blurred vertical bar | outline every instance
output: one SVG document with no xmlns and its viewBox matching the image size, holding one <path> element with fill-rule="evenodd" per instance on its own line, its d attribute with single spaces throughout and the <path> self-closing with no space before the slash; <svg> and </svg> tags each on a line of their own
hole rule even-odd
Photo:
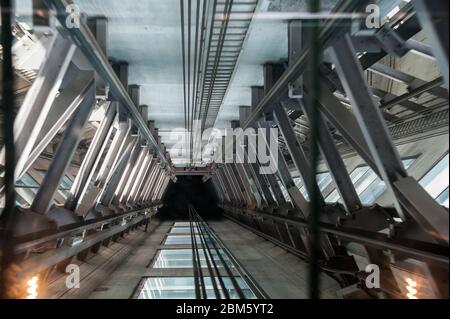
<svg viewBox="0 0 450 319">
<path fill-rule="evenodd" d="M 13 127 L 14 123 L 14 78 L 12 62 L 12 45 L 13 39 L 11 27 L 13 20 L 13 9 L 11 0 L 1 0 L 1 43 L 3 51 L 2 68 L 2 76 L 1 107 L 3 119 L 3 136 L 5 147 L 5 175 L 4 179 L 5 203 L 5 207 L 1 215 L 1 263 L 0 298 L 8 298 L 8 285 L 9 279 L 7 275 L 7 270 L 11 262 L 13 248 L 11 244 L 15 201 L 14 178 L 15 163 Z"/>
<path fill-rule="evenodd" d="M 309 294 L 311 299 L 320 299 L 319 289 L 320 285 L 320 277 L 318 261 L 318 256 L 320 252 L 320 241 L 318 225 L 320 218 L 320 192 L 316 180 L 316 176 L 318 157 L 318 147 L 317 140 L 318 132 L 317 117 L 316 96 L 319 96 L 319 88 L 318 75 L 320 71 L 321 55 L 321 45 L 319 40 L 320 28 L 320 20 L 317 18 L 311 20 L 311 24 L 307 30 L 309 34 L 308 37 L 310 49 L 307 78 L 312 89 L 309 98 L 308 105 L 312 106 L 310 114 L 310 159 L 312 174 L 309 174 L 311 188 L 310 214 L 309 218 L 310 246 L 310 262 L 309 285 Z M 312 15 L 317 14 L 320 9 L 320 0 L 309 0 L 309 10 Z"/>
</svg>

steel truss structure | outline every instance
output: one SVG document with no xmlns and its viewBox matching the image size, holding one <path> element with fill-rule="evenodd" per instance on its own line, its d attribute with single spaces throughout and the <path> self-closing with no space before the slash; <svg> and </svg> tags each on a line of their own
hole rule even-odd
<svg viewBox="0 0 450 319">
<path fill-rule="evenodd" d="M 125 233 L 147 225 L 159 206 L 169 183 L 177 181 L 176 175 L 204 174 L 203 181 L 212 185 L 225 216 L 311 263 L 338 280 L 342 287 L 353 286 L 357 291 L 368 274 L 359 270 L 354 255 L 363 255 L 382 272 L 380 289 L 370 296 L 400 298 L 405 294 L 398 280 L 399 271 L 423 277 L 435 297 L 448 297 L 448 275 L 449 211 L 437 203 L 404 168 L 394 141 L 414 134 L 418 126 L 424 134 L 438 128 L 448 129 L 448 39 L 441 32 L 448 27 L 448 16 L 443 18 L 440 12 L 448 12 L 448 1 L 414 0 L 404 6 L 395 19 L 375 29 L 365 30 L 361 24 L 357 30 L 337 19 L 324 20 L 317 40 L 325 54 L 317 72 L 319 91 L 306 78 L 311 49 L 303 40 L 308 28 L 298 21 L 289 22 L 289 60 L 287 66 L 268 61 L 264 66 L 264 88 L 252 88 L 252 106 L 241 106 L 239 123 L 233 123 L 244 129 L 278 127 L 281 143 L 277 151 L 278 169 L 275 174 L 260 174 L 261 163 L 214 163 L 211 170 L 182 171 L 174 169 L 154 122 L 148 119 L 148 107 L 139 102 L 139 85 L 128 85 L 128 66 L 126 62 L 109 63 L 106 45 L 107 20 L 103 18 L 82 19 L 78 28 L 67 27 L 69 0 L 33 0 L 34 11 L 46 14 L 34 17 L 35 35 L 50 38 L 47 54 L 37 74 L 26 74 L 30 86 L 14 120 L 14 140 L 5 144 L 1 154 L 15 154 L 14 182 L 18 182 L 46 156 L 45 173 L 29 208 L 7 206 L 3 215 L 12 231 L 7 233 L 10 253 L 4 255 L 8 284 L 55 267 L 64 267 L 73 257 L 86 258 L 89 251 L 96 252 Z M 197 62 L 196 56 L 193 68 L 199 70 L 201 62 L 204 75 L 200 80 L 197 70 L 189 99 L 190 119 L 200 118 L 208 128 L 215 119 L 229 84 L 247 32 L 249 19 L 225 21 L 214 14 L 208 35 L 200 28 L 200 39 L 209 39 L 206 56 Z M 344 156 L 350 152 L 358 154 L 386 185 L 395 207 L 363 206 L 344 163 Z M 443 76 L 429 82 L 419 80 L 380 63 L 386 56 L 403 56 L 413 49 L 436 60 Z M 316 146 L 336 185 L 343 204 L 328 204 L 320 193 L 315 178 L 316 163 L 311 161 L 312 143 Z M 363 73 L 367 70 L 408 85 L 409 91 L 400 97 L 371 87 Z M 300 117 L 307 119 L 318 128 L 316 137 L 309 146 L 298 139 L 296 124 Z M 203 241 L 208 238 L 220 243 L 220 249 L 227 249 L 191 207 L 191 232 L 195 223 Z M 370 1 L 341 0 L 334 13 L 352 13 Z M 425 92 L 445 101 L 436 106 L 426 107 L 411 99 Z M 226 16 L 231 14 L 246 2 L 219 0 L 214 2 Z M 1 156 L 0 169 L 5 182 L 0 195 L 10 194 L 15 185 L 8 184 L 5 156 Z M 61 196 L 61 183 L 67 172 L 75 172 L 72 186 Z M 433 43 L 429 48 L 411 38 L 423 29 Z M 308 199 L 298 188 L 291 173 L 292 169 L 303 179 Z M 318 257 L 311 252 L 311 237 L 318 230 L 319 235 Z M 387 109 L 397 105 L 411 112 L 404 116 L 392 114 Z M 245 13 L 251 16 L 258 2 L 253 0 Z M 11 52 L 2 49 L 1 54 L 11 58 Z M 202 285 L 198 284 L 197 295 L 202 296 Z M 212 276 L 215 272 L 212 264 L 207 265 Z M 206 244 L 208 250 L 219 248 Z M 313 200 L 317 209 L 310 208 Z M 18 75 L 24 70 L 13 70 Z"/>
<path fill-rule="evenodd" d="M 46 56 L 36 76 L 32 78 L 24 100 L 14 121 L 14 149 L 16 156 L 14 178 L 16 183 L 37 166 L 47 152 L 52 149 L 44 166 L 46 172 L 35 192 L 35 196 L 29 208 L 15 207 L 12 212 L 4 213 L 11 207 L 6 207 L 2 215 L 3 220 L 9 217 L 9 222 L 2 224 L 5 235 L 5 225 L 10 228 L 10 238 L 3 238 L 10 248 L 9 259 L 4 261 L 2 270 L 9 287 L 14 287 L 16 282 L 38 273 L 49 271 L 54 267 L 64 267 L 75 255 L 82 261 L 90 251 L 95 252 L 132 230 L 147 225 L 158 207 L 170 181 L 177 181 L 172 171 L 170 156 L 163 144 L 153 121 L 148 120 L 148 106 L 139 104 L 139 85 L 128 85 L 128 64 L 124 62 L 110 64 L 107 58 L 106 45 L 108 21 L 103 18 L 81 19 L 79 28 L 68 28 L 66 22 L 68 1 L 32 1 L 36 14 L 44 12 L 45 16 L 34 16 L 35 33 L 32 38 L 46 37 L 50 42 Z M 61 183 L 64 177 L 70 174 L 74 176 L 72 186 L 64 191 L 66 196 L 61 197 Z M 5 195 L 5 189 L 12 185 L 1 185 L 1 197 Z M 10 152 L 6 142 L 1 154 Z M 1 162 L 2 176 L 5 176 L 5 162 Z M 20 265 L 15 272 L 8 269 L 13 265 Z M 12 11 L 2 7 L 2 13 Z M 80 63 L 79 57 L 81 53 L 84 57 Z M 4 55 L 12 53 L 3 51 Z"/>
<path fill-rule="evenodd" d="M 281 133 L 277 173 L 270 175 L 260 175 L 260 163 L 250 164 L 229 163 L 215 164 L 211 174 L 203 179 L 212 184 L 226 216 L 270 241 L 307 260 L 339 280 L 343 287 L 353 285 L 358 286 L 367 277 L 359 271 L 349 245 L 356 243 L 370 263 L 378 265 L 382 274 L 378 296 L 401 298 L 405 289 L 399 281 L 398 269 L 425 276 L 436 297 L 448 297 L 448 258 L 449 220 L 448 209 L 437 204 L 415 179 L 407 175 L 393 140 L 411 135 L 421 122 L 426 123 L 422 128 L 433 130 L 440 125 L 428 120 L 448 111 L 448 40 L 438 36 L 437 25 L 448 25 L 448 16 L 443 18 L 439 13 L 448 10 L 448 2 L 433 0 L 433 5 L 420 1 L 413 1 L 402 9 L 396 18 L 376 29 L 354 31 L 350 26 L 344 28 L 341 20 L 324 20 L 318 40 L 327 56 L 316 71 L 319 75 L 319 93 L 304 78 L 312 48 L 302 41 L 308 28 L 296 21 L 289 23 L 289 65 L 280 72 L 274 72 L 275 64 L 264 64 L 264 90 L 252 90 L 252 105 L 241 109 L 239 122 L 242 129 L 264 127 L 277 127 Z M 311 147 L 299 140 L 292 123 L 301 116 L 313 119 L 313 108 L 319 108 L 314 118 L 318 131 L 316 141 L 323 161 L 328 168 L 342 200 L 342 204 L 326 204 L 320 193 L 314 197 L 315 185 L 313 176 L 316 164 L 310 162 Z M 380 64 L 380 60 L 389 55 L 401 57 L 418 46 L 411 38 L 423 29 L 430 37 L 433 46 L 426 48 L 427 55 L 435 57 L 443 76 L 427 83 Z M 344 164 L 343 157 L 349 151 L 357 153 L 385 183 L 395 207 L 363 206 Z M 371 70 L 381 75 L 408 84 L 409 92 L 400 97 L 369 87 L 364 70 Z M 409 100 L 424 92 L 445 99 L 443 108 L 426 108 Z M 318 210 L 311 211 L 311 204 L 299 191 L 289 171 L 292 166 L 302 179 L 309 198 L 314 198 Z M 311 260 L 310 242 L 312 233 L 316 228 L 320 233 L 320 250 L 318 260 Z M 396 117 L 386 112 L 387 107 L 399 105 L 414 112 L 413 119 Z M 365 4 L 361 1 L 341 1 L 335 11 L 340 13 L 351 12 Z M 315 227 L 311 225 L 312 214 L 319 214 L 319 223 Z M 287 191 L 290 202 L 282 195 L 278 181 Z M 448 117 L 443 124 L 448 129 Z"/>
</svg>

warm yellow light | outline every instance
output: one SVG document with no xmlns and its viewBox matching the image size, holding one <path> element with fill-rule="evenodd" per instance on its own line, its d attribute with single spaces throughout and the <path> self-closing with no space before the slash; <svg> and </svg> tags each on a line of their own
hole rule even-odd
<svg viewBox="0 0 450 319">
<path fill-rule="evenodd" d="M 410 299 L 418 299 L 416 295 L 418 291 L 417 290 L 415 287 L 417 286 L 417 282 L 410 278 L 405 278 L 406 284 L 407 282 L 406 289 L 408 292 L 406 296 Z"/>
<path fill-rule="evenodd" d="M 408 293 L 407 296 L 409 299 L 418 299 L 414 294 Z"/>
<path fill-rule="evenodd" d="M 27 281 L 27 287 L 28 285 L 27 292 L 28 294 L 26 298 L 29 299 L 36 299 L 38 294 L 37 295 L 38 283 L 39 279 L 37 276 L 33 276 L 30 280 Z"/>
<path fill-rule="evenodd" d="M 405 280 L 408 284 L 409 285 L 415 287 L 417 284 L 415 281 L 410 278 L 406 278 Z"/>
<path fill-rule="evenodd" d="M 407 286 L 406 288 L 409 292 L 410 293 L 414 295 L 417 293 L 417 290 L 414 288 L 410 286 Z"/>
</svg>

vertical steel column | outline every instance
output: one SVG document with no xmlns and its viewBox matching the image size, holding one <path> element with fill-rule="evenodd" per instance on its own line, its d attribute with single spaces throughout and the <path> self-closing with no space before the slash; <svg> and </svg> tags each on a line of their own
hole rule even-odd
<svg viewBox="0 0 450 319">
<path fill-rule="evenodd" d="M 109 180 L 114 171 L 112 168 L 115 167 L 117 161 L 122 153 L 127 147 L 126 143 L 131 133 L 131 126 L 130 121 L 119 102 L 113 102 L 117 109 L 119 128 L 115 136 L 97 176 L 97 184 L 101 187 Z M 113 68 L 123 86 L 128 87 L 128 63 L 119 63 L 113 65 Z"/>
<path fill-rule="evenodd" d="M 87 19 L 87 24 L 95 38 L 100 48 L 105 55 L 108 56 L 107 46 L 108 32 L 108 19 L 105 17 L 96 17 Z M 100 98 L 106 98 L 108 95 L 108 88 L 105 82 L 97 72 L 95 74 L 96 92 L 96 96 Z"/>
<path fill-rule="evenodd" d="M 14 38 L 12 32 L 12 26 L 14 22 L 14 13 L 12 1 L 8 0 L 1 0 L 1 45 L 3 52 L 1 67 L 1 88 L 2 98 L 0 102 L 2 113 L 2 123 L 1 128 L 4 141 L 4 154 L 1 156 L 4 161 L 5 174 L 3 180 L 4 190 L 0 190 L 0 193 L 4 193 L 5 199 L 5 206 L 1 213 L 0 226 L 2 229 L 0 240 L 0 298 L 5 298 L 17 297 L 12 294 L 10 287 L 15 284 L 15 279 L 8 275 L 9 271 L 14 264 L 14 248 L 11 244 L 11 240 L 14 236 L 14 227 L 16 215 L 15 208 L 16 203 L 15 184 L 15 163 L 16 153 L 14 142 L 14 117 L 15 99 L 14 95 L 15 85 L 15 79 L 13 65 L 13 54 L 12 50 Z"/>
</svg>

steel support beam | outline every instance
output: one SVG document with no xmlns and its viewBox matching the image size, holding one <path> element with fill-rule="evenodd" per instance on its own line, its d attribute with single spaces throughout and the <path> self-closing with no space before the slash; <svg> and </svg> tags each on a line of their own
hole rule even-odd
<svg viewBox="0 0 450 319">
<path fill-rule="evenodd" d="M 29 170 L 45 149 L 51 142 L 65 124 L 71 117 L 82 101 L 80 93 L 85 90 L 92 80 L 92 72 L 88 71 L 79 71 L 77 75 L 70 82 L 54 102 L 48 114 L 36 140 L 34 147 L 21 171 L 18 174 L 17 179 L 21 179 L 25 172 Z"/>
<path fill-rule="evenodd" d="M 141 196 L 140 203 L 143 204 L 144 204 L 149 195 L 154 184 L 161 170 L 161 168 L 158 162 L 156 162 L 147 183 L 143 192 Z"/>
<path fill-rule="evenodd" d="M 130 117 L 141 133 L 144 138 L 148 141 L 149 145 L 161 161 L 162 165 L 165 166 L 169 164 L 164 154 L 143 119 L 137 107 L 133 102 L 109 63 L 107 58 L 86 23 L 80 18 L 80 26 L 77 28 L 66 27 L 66 31 L 74 40 L 74 41 L 90 62 L 93 68 L 110 87 L 111 92 Z M 70 13 L 66 11 L 67 5 L 71 4 L 71 0 L 44 0 L 48 5 L 56 10 L 58 19 L 62 26 L 67 26 L 65 22 Z"/>
<path fill-rule="evenodd" d="M 298 141 L 296 137 L 293 129 L 289 121 L 289 117 L 287 116 L 286 112 L 283 107 L 279 105 L 273 111 L 274 116 L 277 124 L 285 140 L 288 149 L 292 159 L 296 167 L 302 178 L 309 196 L 310 196 L 314 186 L 309 183 L 313 180 L 311 176 L 312 171 L 305 154 L 301 145 Z M 318 194 L 319 201 L 321 206 L 324 206 L 323 198 L 321 194 Z"/>
<path fill-rule="evenodd" d="M 88 187 L 101 156 L 101 153 L 106 145 L 111 129 L 116 113 L 115 105 L 111 102 L 105 111 L 105 116 L 95 134 L 81 165 L 70 191 L 70 195 L 66 203 L 66 207 L 70 210 L 75 210 L 81 199 L 85 193 Z"/>
<path fill-rule="evenodd" d="M 111 172 L 112 173 L 105 185 L 104 190 L 101 196 L 100 203 L 105 206 L 109 206 L 113 200 L 114 194 L 118 186 L 121 181 L 124 170 L 125 171 L 129 158 L 136 143 L 136 141 L 129 136 L 125 138 L 124 147 L 123 151 L 122 151 L 120 156 Z"/>
<path fill-rule="evenodd" d="M 328 127 L 328 123 L 324 119 L 319 111 L 316 115 L 317 126 L 319 127 L 317 138 L 317 142 L 322 155 L 333 178 L 336 184 L 337 189 L 342 199 L 347 212 L 350 213 L 358 210 L 362 208 L 362 205 L 354 186 L 348 173 L 344 162 L 336 147 L 333 136 L 332 136 Z M 311 106 L 307 105 L 306 101 L 309 101 L 308 97 L 308 93 L 305 92 L 304 102 L 299 101 L 303 109 L 304 113 L 308 116 L 310 116 Z"/>
<path fill-rule="evenodd" d="M 142 183 L 142 181 L 151 165 L 152 157 L 153 157 L 151 153 L 150 153 L 147 148 L 144 154 L 144 159 L 142 160 L 142 164 L 140 165 L 131 189 L 129 194 L 126 200 L 126 203 L 130 203 L 132 206 L 135 202 L 135 197 Z"/>
<path fill-rule="evenodd" d="M 153 156 L 153 154 L 149 154 L 149 158 L 150 156 L 149 163 L 145 166 L 147 166 L 146 171 L 143 176 L 142 180 L 138 188 L 134 197 L 131 201 L 136 204 L 137 203 L 139 203 L 142 197 L 144 191 L 154 169 L 157 164 L 157 160 Z"/>
<path fill-rule="evenodd" d="M 113 168 L 116 164 L 121 155 L 125 150 L 127 146 L 128 138 L 130 135 L 130 125 L 126 122 L 119 122 L 118 129 L 110 146 L 107 153 L 105 158 L 100 168 L 98 175 L 97 175 L 95 184 L 99 187 L 103 187 L 114 171 Z M 120 119 L 120 113 L 119 116 Z"/>
<path fill-rule="evenodd" d="M 38 73 L 36 79 L 28 92 L 15 120 L 14 128 L 16 155 L 15 180 L 22 173 L 32 150 L 37 140 L 39 133 L 42 129 L 51 107 L 54 102 L 59 89 L 70 63 L 75 50 L 75 46 L 61 35 L 53 35 L 54 39 L 45 60 Z M 4 156 L 0 156 L 0 161 L 3 161 Z M 4 151 L 2 148 L 2 155 Z"/>
<path fill-rule="evenodd" d="M 139 145 L 139 149 L 137 151 L 137 155 L 136 159 L 133 164 L 130 161 L 130 168 L 126 183 L 122 193 L 121 194 L 119 198 L 119 202 L 123 204 L 126 204 L 126 202 L 129 196 L 132 189 L 133 185 L 136 181 L 137 177 L 138 174 L 141 169 L 142 163 L 145 158 L 148 151 L 147 147 L 144 145 Z"/>
<path fill-rule="evenodd" d="M 448 242 L 449 230 L 448 224 L 449 216 L 445 209 L 437 204 L 418 183 L 409 177 L 386 127 L 379 108 L 373 97 L 364 75 L 363 71 L 352 45 L 350 35 L 346 35 L 332 44 L 331 54 L 336 64 L 337 71 L 347 95 L 350 99 L 353 107 L 353 112 L 362 130 L 366 142 L 380 174 L 392 196 L 399 216 L 406 220 L 402 207 L 407 211 L 409 215 L 437 240 Z M 427 207 L 422 206 L 419 200 L 426 201 Z"/>
<path fill-rule="evenodd" d="M 57 149 L 53 160 L 50 165 L 31 206 L 31 210 L 40 214 L 46 214 L 51 204 L 67 168 L 70 164 L 72 158 L 75 152 L 82 135 L 84 128 L 95 105 L 95 90 L 93 80 L 89 87 L 83 94 L 83 101 L 71 118 Z"/>
<path fill-rule="evenodd" d="M 116 187 L 115 192 L 112 203 L 119 206 L 121 197 L 125 190 L 127 186 L 129 181 L 128 177 L 134 167 L 142 148 L 140 136 L 135 136 L 137 137 L 132 137 L 133 143 L 133 148 L 127 161 L 126 165 L 122 173 L 121 172 L 120 180 Z"/>
<path fill-rule="evenodd" d="M 343 105 L 332 92 L 325 81 L 322 78 L 320 89 L 320 96 L 318 97 L 319 107 L 321 112 L 327 119 L 339 132 L 344 138 L 363 159 L 374 171 L 379 177 L 378 169 L 373 159 L 364 137 L 361 129 L 352 111 Z"/>
</svg>

